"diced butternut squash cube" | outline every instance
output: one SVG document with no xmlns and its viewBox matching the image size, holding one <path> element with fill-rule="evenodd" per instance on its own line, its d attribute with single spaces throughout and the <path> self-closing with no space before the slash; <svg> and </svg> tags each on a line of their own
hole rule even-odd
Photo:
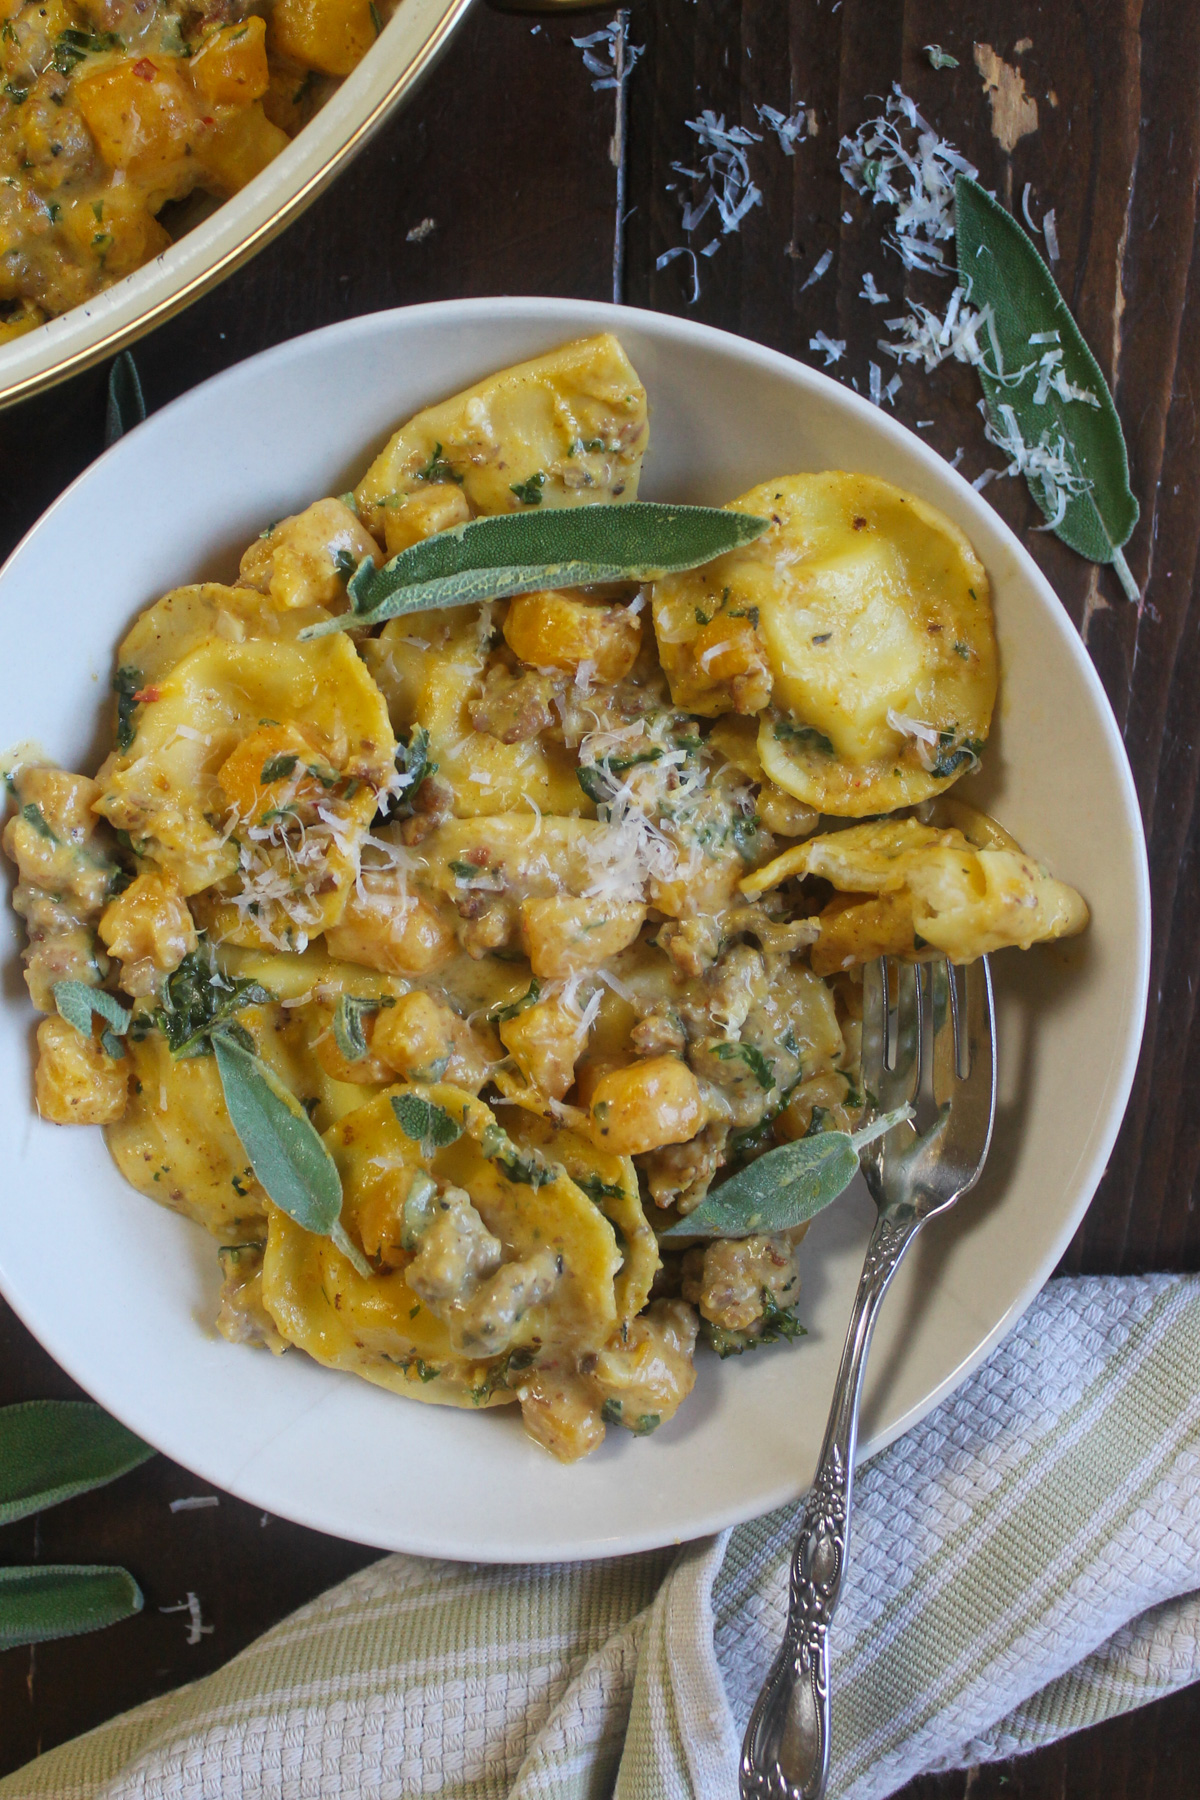
<svg viewBox="0 0 1200 1800">
<path fill-rule="evenodd" d="M 349 75 L 375 40 L 376 33 L 370 0 L 276 0 L 271 12 L 270 45 L 272 51 L 305 67 L 336 76 Z"/>
<path fill-rule="evenodd" d="M 49 1017 L 39 1025 L 37 1034 L 39 1053 L 35 1082 L 36 1101 L 41 1117 L 56 1124 L 109 1124 L 121 1118 L 127 1104 L 129 1062 L 110 1057 L 97 1042 L 60 1017 Z"/>
<path fill-rule="evenodd" d="M 197 145 L 197 156 L 211 180 L 228 194 L 236 193 L 262 171 L 289 143 L 287 134 L 271 123 L 263 110 L 261 100 L 205 129 Z"/>
<path fill-rule="evenodd" d="M 353 889 L 341 922 L 326 932 L 326 945 L 333 956 L 388 973 L 423 974 L 442 966 L 458 949 L 454 931 L 427 902 L 404 891 L 402 885 L 367 877 L 362 895 Z"/>
<path fill-rule="evenodd" d="M 586 1043 L 587 1035 L 580 1013 L 565 1006 L 558 995 L 523 1009 L 499 1026 L 501 1039 L 527 1080 L 552 1099 L 563 1100 L 574 1080 L 575 1065 Z"/>
<path fill-rule="evenodd" d="M 405 1079 L 425 1082 L 446 1081 L 476 1094 L 490 1069 L 486 1049 L 465 1021 L 457 1016 L 446 1003 L 421 990 L 413 990 L 377 1016 L 372 1044 L 374 1053 Z"/>
<path fill-rule="evenodd" d="M 144 201 L 146 196 L 127 191 L 107 189 L 102 199 L 69 201 L 66 210 L 66 228 L 83 252 L 99 262 L 106 276 L 115 277 L 133 270 L 169 247 L 171 238 Z M 182 169 L 180 179 L 167 190 L 172 193 L 185 184 Z"/>
<path fill-rule="evenodd" d="M 541 978 L 565 978 L 590 971 L 631 944 L 637 936 L 646 915 L 646 906 L 636 902 L 614 902 L 600 898 L 584 899 L 562 896 L 527 900 L 521 906 L 521 931 L 533 972 Z"/>
<path fill-rule="evenodd" d="M 220 767 L 218 779 L 224 794 L 243 822 L 261 825 L 265 815 L 281 808 L 318 800 L 335 774 L 301 727 L 289 723 L 281 725 L 264 725 L 249 733 Z"/>
<path fill-rule="evenodd" d="M 587 602 L 564 592 L 545 591 L 519 595 L 511 603 L 504 623 L 504 636 L 509 646 L 522 662 L 541 669 L 553 669 L 576 675 L 584 663 L 592 680 L 607 684 L 627 676 L 638 655 L 642 634 L 640 618 L 626 607 Z"/>
<path fill-rule="evenodd" d="M 383 521 L 387 553 L 391 557 L 434 534 L 471 520 L 471 510 L 461 488 L 455 482 L 435 482 L 412 494 L 392 496 L 384 510 Z"/>
<path fill-rule="evenodd" d="M 636 1155 L 670 1144 L 683 1143 L 695 1136 L 706 1122 L 706 1112 L 695 1075 L 684 1061 L 665 1055 L 613 1070 L 598 1081 L 590 1102 L 590 1131 L 596 1146 L 619 1154 Z"/>
<path fill-rule="evenodd" d="M 168 871 L 142 873 L 108 905 L 98 924 L 98 932 L 107 949 L 122 962 L 122 985 L 129 994 L 150 996 L 156 989 L 158 976 L 175 969 L 198 944 L 196 926 L 175 877 Z"/>
<path fill-rule="evenodd" d="M 189 71 L 194 85 L 204 101 L 210 106 L 225 105 L 244 106 L 263 97 L 270 85 L 265 43 L 265 21 L 253 15 L 243 21 L 221 26 L 209 35 L 190 60 Z"/>
<path fill-rule="evenodd" d="M 180 68 L 180 58 L 159 55 L 125 59 L 75 83 L 74 98 L 103 159 L 110 168 L 148 174 L 184 157 L 196 132 L 198 121 L 193 93 Z"/>
</svg>

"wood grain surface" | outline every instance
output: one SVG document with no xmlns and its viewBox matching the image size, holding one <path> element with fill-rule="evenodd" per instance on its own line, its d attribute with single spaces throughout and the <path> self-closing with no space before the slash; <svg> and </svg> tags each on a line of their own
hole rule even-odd
<svg viewBox="0 0 1200 1800">
<path fill-rule="evenodd" d="M 945 299 L 880 249 L 879 218 L 840 181 L 835 148 L 898 82 L 1015 211 L 1056 209 L 1060 284 L 1113 387 L 1126 432 L 1142 519 L 1127 552 L 1145 603 L 1129 605 L 1111 574 L 1084 563 L 1045 533 L 1023 484 L 997 479 L 986 495 L 1031 548 L 1084 636 L 1125 734 L 1151 848 L 1155 933 L 1150 1009 L 1142 1061 L 1127 1120 L 1099 1192 L 1063 1266 L 1077 1272 L 1200 1267 L 1196 1190 L 1200 1143 L 1200 1028 L 1194 1001 L 1200 969 L 1200 841 L 1196 828 L 1200 725 L 1196 546 L 1200 535 L 1200 285 L 1195 241 L 1200 141 L 1200 5 L 1181 0 L 634 0 L 627 38 L 643 51 L 628 82 L 624 120 L 613 90 L 594 91 L 573 38 L 608 24 L 612 10 L 533 16 L 476 6 L 424 88 L 317 204 L 247 268 L 136 348 L 151 409 L 244 357 L 304 330 L 381 307 L 466 294 L 539 292 L 626 301 L 709 321 L 820 364 L 809 342 L 818 330 L 848 345 L 834 372 L 865 390 L 884 314 L 861 297 L 865 271 L 892 297 Z M 115 1486 L 0 1532 L 0 1560 L 123 1561 L 147 1595 L 146 1613 L 103 1635 L 0 1655 L 0 1770 L 223 1662 L 276 1619 L 376 1554 L 266 1517 L 224 1494 L 216 1507 L 171 1513 L 171 1500 L 205 1491 L 187 1472 L 157 1458 Z M 1014 1763 L 916 1781 L 907 1800 L 1183 1800 L 1200 1792 L 1200 1692 L 1195 1689 Z M 759 131 L 757 105 L 788 111 L 804 101 L 809 134 L 785 157 L 769 132 L 747 152 L 763 202 L 699 264 L 701 291 L 693 305 L 689 258 L 655 268 L 662 253 L 684 242 L 679 207 L 693 186 L 671 168 L 695 155 L 687 122 L 705 107 Z M 0 550 L 9 548 L 101 447 L 106 370 L 100 369 L 0 417 Z M 929 377 L 905 368 L 895 412 L 973 477 L 997 460 L 982 436 L 974 371 L 949 363 Z M 10 1313 L 0 1319 L 0 1402 L 75 1391 Z M 193 1646 L 175 1603 L 197 1594 L 207 1631 Z M 923 47 L 936 41 L 960 59 L 957 69 L 933 70 Z M 818 281 L 807 280 L 827 249 L 833 263 Z"/>
</svg>

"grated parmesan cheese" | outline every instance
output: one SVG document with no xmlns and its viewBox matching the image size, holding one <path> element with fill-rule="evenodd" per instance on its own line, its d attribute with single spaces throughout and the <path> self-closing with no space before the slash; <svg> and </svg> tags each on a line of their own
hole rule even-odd
<svg viewBox="0 0 1200 1800">
<path fill-rule="evenodd" d="M 756 106 L 756 114 L 759 120 L 775 133 L 782 151 L 789 157 L 794 156 L 795 145 L 805 134 L 807 121 L 805 103 L 801 101 L 796 103 L 791 112 L 786 115 L 773 107 L 762 105 Z"/>
<path fill-rule="evenodd" d="M 632 44 L 624 37 L 624 22 L 618 17 L 607 26 L 587 36 L 572 38 L 572 44 L 582 50 L 584 67 L 594 78 L 591 83 L 592 91 L 614 90 L 622 87 L 643 55 L 645 47 Z"/>
<path fill-rule="evenodd" d="M 846 348 L 846 340 L 836 340 L 831 338 L 823 331 L 819 331 L 809 340 L 809 348 L 825 355 L 825 367 L 829 367 L 837 363 L 844 356 Z"/>
<path fill-rule="evenodd" d="M 890 303 L 889 295 L 878 290 L 873 276 L 868 270 L 863 277 L 863 286 L 858 296 L 875 305 Z"/>
<path fill-rule="evenodd" d="M 932 273 L 948 272 L 942 245 L 954 236 L 954 176 L 961 171 L 974 178 L 978 172 L 956 148 L 939 137 L 896 82 L 882 115 L 864 123 L 852 137 L 843 137 L 838 149 L 843 178 L 856 193 L 871 195 L 873 203 L 894 207 L 896 215 L 883 240 L 907 268 Z"/>
<path fill-rule="evenodd" d="M 817 261 L 807 278 L 801 285 L 800 292 L 804 291 L 822 278 L 832 264 L 833 258 L 833 250 L 826 250 Z"/>
<path fill-rule="evenodd" d="M 936 763 L 940 740 L 939 729 L 889 707 L 886 715 L 888 725 L 902 736 L 913 741 L 921 766 L 930 772 Z"/>
</svg>

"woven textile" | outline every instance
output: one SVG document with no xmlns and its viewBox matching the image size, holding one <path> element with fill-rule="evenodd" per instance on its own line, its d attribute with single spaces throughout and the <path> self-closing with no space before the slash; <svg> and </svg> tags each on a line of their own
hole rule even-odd
<svg viewBox="0 0 1200 1800">
<path fill-rule="evenodd" d="M 1171 1691 L 1200 1674 L 1200 1278 L 1165 1277 L 1055 1281 L 991 1358 L 953 1397 L 861 1472 L 846 1590 L 834 1627 L 835 1766 L 829 1792 L 840 1800 L 882 1800 L 919 1772 L 1011 1756 Z M 499 1568 L 390 1556 L 331 1591 L 264 1636 L 217 1674 L 118 1719 L 0 1781 L 0 1800 L 327 1800 L 404 1800 L 424 1794 L 479 1800 L 733 1800 L 739 1737 L 783 1627 L 788 1556 L 799 1510 L 794 1506 L 680 1550 L 572 1566 Z"/>
</svg>

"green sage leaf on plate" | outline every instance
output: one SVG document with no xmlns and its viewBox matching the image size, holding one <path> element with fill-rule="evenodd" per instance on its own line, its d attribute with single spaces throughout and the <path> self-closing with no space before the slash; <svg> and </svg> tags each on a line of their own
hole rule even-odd
<svg viewBox="0 0 1200 1800">
<path fill-rule="evenodd" d="M 86 1037 L 92 1036 L 92 1014 L 98 1015 L 116 1036 L 123 1036 L 128 1030 L 132 1013 L 109 993 L 80 981 L 68 979 L 55 984 L 53 990 L 55 1004 L 60 1015 Z"/>
<path fill-rule="evenodd" d="M 461 1135 L 462 1127 L 443 1107 L 416 1094 L 392 1095 L 391 1104 L 397 1120 L 406 1136 L 420 1145 L 426 1156 L 455 1142 Z"/>
<path fill-rule="evenodd" d="M 363 1277 L 370 1277 L 375 1271 L 341 1226 L 342 1186 L 337 1167 L 300 1102 L 267 1064 L 241 1042 L 238 1026 L 227 1023 L 212 1033 L 212 1045 L 230 1120 L 256 1176 L 272 1202 L 306 1231 L 327 1236 Z"/>
<path fill-rule="evenodd" d="M 1073 549 L 1092 561 L 1112 564 L 1128 597 L 1137 601 L 1139 592 L 1121 550 L 1138 520 L 1139 506 L 1129 486 L 1128 460 L 1121 424 L 1104 378 L 1053 277 L 1028 235 L 1006 210 L 971 178 L 959 173 L 955 182 L 959 277 L 971 304 L 985 314 L 986 327 L 978 336 L 986 354 L 978 369 L 993 431 L 1003 444 L 1035 453 L 1024 471 L 1031 493 L 1053 532 Z"/>
<path fill-rule="evenodd" d="M 6 1525 L 115 1480 L 155 1454 L 152 1448 L 92 1402 L 46 1400 L 21 1403 L 0 1409 L 0 1525 Z"/>
<path fill-rule="evenodd" d="M 663 1238 L 733 1238 L 780 1232 L 811 1220 L 841 1195 L 859 1169 L 858 1152 L 912 1114 L 907 1106 L 882 1116 L 853 1134 L 826 1130 L 770 1151 L 736 1173 L 712 1192 L 690 1213 L 659 1235 Z"/>
<path fill-rule="evenodd" d="M 260 1059 L 218 1029 L 212 1040 L 219 1076 L 231 1122 L 256 1176 L 272 1202 L 304 1229 L 319 1235 L 329 1235 L 341 1211 L 342 1189 L 337 1167 L 304 1109 L 278 1076 Z"/>
<path fill-rule="evenodd" d="M 339 997 L 333 1020 L 333 1034 L 339 1052 L 349 1062 L 359 1061 L 367 1055 L 369 1048 L 363 1023 L 364 1015 L 395 1005 L 393 996 L 358 996 L 343 994 Z"/>
<path fill-rule="evenodd" d="M 409 612 L 460 606 L 547 588 L 565 588 L 627 580 L 643 581 L 700 566 L 759 537 L 770 521 L 730 509 L 634 502 L 545 509 L 480 518 L 429 537 L 402 551 L 380 570 L 366 557 L 348 584 L 352 611 L 300 632 L 301 640 L 348 628 L 365 628 Z"/>
<path fill-rule="evenodd" d="M 0 1568 L 0 1650 L 81 1634 L 114 1624 L 141 1611 L 145 1601 L 137 1584 L 126 1570 L 112 1566 L 86 1566 L 39 1565 Z"/>
</svg>

